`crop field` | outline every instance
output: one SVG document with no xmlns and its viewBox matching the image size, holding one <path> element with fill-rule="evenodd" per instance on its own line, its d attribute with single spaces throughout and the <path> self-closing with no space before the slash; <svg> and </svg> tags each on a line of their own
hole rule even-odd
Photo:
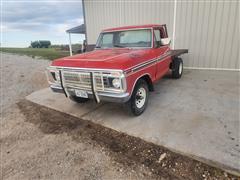
<svg viewBox="0 0 240 180">
<path fill-rule="evenodd" d="M 52 60 L 63 57 L 68 56 L 69 56 L 69 51 L 63 51 L 59 49 L 51 48 L 0 48 L 0 52 L 12 53 L 13 54 L 26 55 L 30 56 L 34 58 L 36 57 L 40 57 L 45 59 Z"/>
</svg>

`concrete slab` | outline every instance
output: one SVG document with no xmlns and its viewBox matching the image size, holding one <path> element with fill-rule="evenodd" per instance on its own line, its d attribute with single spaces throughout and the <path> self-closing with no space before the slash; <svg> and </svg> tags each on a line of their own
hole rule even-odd
<svg viewBox="0 0 240 180">
<path fill-rule="evenodd" d="M 65 112 L 68 114 L 70 114 L 77 117 L 81 117 L 92 111 L 96 110 L 99 106 L 103 105 L 105 103 L 97 104 L 93 101 L 90 101 L 86 103 L 82 104 L 78 104 L 65 97 L 65 95 L 60 93 L 53 93 L 50 88 L 46 88 L 41 90 L 40 90 L 33 93 L 26 97 L 26 99 L 38 104 L 39 104 L 58 111 Z"/>
<path fill-rule="evenodd" d="M 240 173 L 240 140 L 239 135 L 240 131 L 239 112 L 240 109 L 239 104 L 239 72 L 217 71 L 186 70 L 183 76 L 180 80 L 176 80 L 166 77 L 157 83 L 155 87 L 155 92 L 151 93 L 148 107 L 144 114 L 139 117 L 130 117 L 123 109 L 122 105 L 110 103 L 104 103 L 96 106 L 92 101 L 85 104 L 76 104 L 65 98 L 64 95 L 53 93 L 46 89 L 36 92 L 27 97 L 27 99 L 34 102 L 48 107 L 83 119 L 92 121 L 113 129 L 129 134 L 168 148 L 173 150 L 219 167 Z"/>
</svg>

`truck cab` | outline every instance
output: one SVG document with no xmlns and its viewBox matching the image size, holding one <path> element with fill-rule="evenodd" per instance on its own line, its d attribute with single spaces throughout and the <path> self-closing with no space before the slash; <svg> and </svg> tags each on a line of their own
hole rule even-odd
<svg viewBox="0 0 240 180">
<path fill-rule="evenodd" d="M 178 56 L 189 51 L 185 50 L 171 50 L 170 46 L 170 39 L 168 36 L 166 25 L 158 25 L 129 26 L 107 29 L 103 30 L 100 34 L 94 50 L 90 52 L 62 58 L 54 60 L 51 65 L 47 70 L 48 81 L 51 89 L 55 92 L 65 93 L 65 96 L 78 103 L 83 103 L 93 98 L 98 103 L 101 101 L 106 101 L 124 103 L 131 114 L 138 116 L 143 113 L 147 106 L 149 92 L 154 90 L 154 84 L 171 70 L 173 78 L 180 78 L 183 70 L 183 61 Z"/>
</svg>

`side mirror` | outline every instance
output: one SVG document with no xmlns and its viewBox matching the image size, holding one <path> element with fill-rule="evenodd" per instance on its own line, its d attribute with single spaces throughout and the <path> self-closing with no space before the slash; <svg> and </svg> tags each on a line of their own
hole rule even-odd
<svg viewBox="0 0 240 180">
<path fill-rule="evenodd" d="M 171 39 L 169 38 L 162 38 L 161 41 L 161 45 L 169 45 L 171 43 Z"/>
</svg>

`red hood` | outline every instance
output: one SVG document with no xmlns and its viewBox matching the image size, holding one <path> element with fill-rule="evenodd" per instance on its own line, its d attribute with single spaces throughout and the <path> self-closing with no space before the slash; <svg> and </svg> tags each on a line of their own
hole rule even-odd
<svg viewBox="0 0 240 180">
<path fill-rule="evenodd" d="M 117 48 L 119 49 L 102 49 L 96 50 L 86 53 L 58 59 L 52 62 L 52 66 L 74 67 L 83 68 L 90 68 L 109 69 L 119 69 L 124 70 L 135 65 L 140 63 L 146 60 L 151 58 L 151 49 L 123 49 Z"/>
</svg>

